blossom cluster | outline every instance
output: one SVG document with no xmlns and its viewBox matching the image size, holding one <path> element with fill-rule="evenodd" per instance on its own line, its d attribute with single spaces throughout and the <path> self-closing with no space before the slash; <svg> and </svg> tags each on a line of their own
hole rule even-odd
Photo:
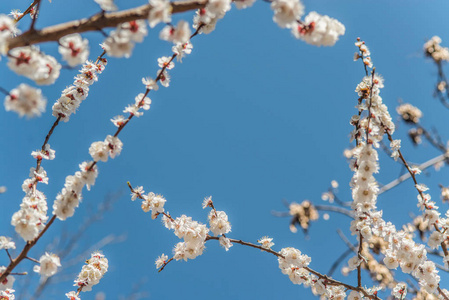
<svg viewBox="0 0 449 300">
<path fill-rule="evenodd" d="M 337 20 L 326 15 L 321 15 L 314 11 L 312 11 L 305 17 L 304 22 L 301 22 L 297 25 L 292 27 L 292 33 L 296 38 L 304 40 L 306 43 L 317 46 L 333 46 L 338 40 L 340 36 L 345 34 L 345 26 Z"/>
<path fill-rule="evenodd" d="M 443 47 L 440 45 L 442 41 L 440 37 L 436 36 L 434 36 L 424 44 L 424 51 L 425 55 L 431 57 L 435 62 L 448 61 L 449 61 L 449 50 L 447 47 Z"/>
<path fill-rule="evenodd" d="M 92 143 L 89 149 L 89 153 L 95 162 L 100 161 L 106 162 L 109 157 L 113 159 L 120 154 L 123 146 L 123 144 L 118 137 L 114 136 L 108 135 L 104 141 L 98 141 Z"/>
<path fill-rule="evenodd" d="M 8 95 L 5 98 L 4 105 L 6 111 L 13 111 L 19 114 L 20 118 L 25 115 L 29 118 L 42 115 L 40 114 L 46 111 L 45 110 L 47 101 L 43 95 L 41 90 L 32 87 L 26 84 L 22 83 L 16 88 L 10 91 Z"/>
<path fill-rule="evenodd" d="M 47 214 L 47 205 L 46 196 L 36 188 L 38 182 L 48 184 L 48 180 L 47 173 L 39 163 L 37 168 L 31 168 L 30 171 L 29 178 L 24 181 L 22 185 L 22 189 L 26 194 L 21 203 L 20 210 L 13 214 L 11 223 L 15 228 L 16 232 L 26 241 L 30 241 L 36 238 L 41 230 L 45 227 L 45 223 L 48 219 Z M 51 149 L 49 144 L 46 144 L 43 149 L 34 151 L 30 154 L 40 162 L 43 159 L 54 159 L 54 150 Z"/>
<path fill-rule="evenodd" d="M 357 59 L 362 59 L 365 66 L 369 68 L 373 68 L 373 64 L 371 60 L 371 54 L 369 50 L 364 41 L 361 41 L 360 38 L 358 38 L 356 43 L 355 44 L 358 48 L 359 51 L 354 54 L 354 61 L 359 60 Z"/>
<path fill-rule="evenodd" d="M 71 67 L 84 63 L 88 59 L 89 53 L 88 40 L 82 38 L 80 34 L 75 33 L 75 34 L 66 35 L 59 40 L 59 44 L 58 51 L 62 56 L 63 60 L 67 61 L 68 65 Z"/>
<path fill-rule="evenodd" d="M 142 195 L 143 200 L 141 205 L 143 212 L 147 212 L 151 211 L 151 215 L 152 219 L 156 219 L 158 215 L 165 212 L 164 207 L 166 200 L 162 195 L 155 194 L 151 192 L 147 195 Z"/>
<path fill-rule="evenodd" d="M 231 228 L 226 212 L 221 211 L 216 211 L 213 207 L 213 203 L 210 196 L 203 201 L 203 209 L 209 206 L 213 208 L 208 217 L 210 228 L 206 225 L 200 223 L 185 215 L 173 219 L 169 213 L 165 211 L 164 206 L 166 201 L 164 197 L 151 192 L 146 196 L 142 186 L 131 189 L 131 200 L 133 201 L 138 198 L 142 199 L 142 209 L 145 213 L 151 211 L 153 220 L 162 214 L 162 221 L 166 229 L 173 230 L 175 235 L 183 241 L 176 244 L 173 250 L 173 259 L 178 260 L 184 260 L 193 259 L 202 254 L 205 248 L 205 243 L 207 240 L 209 231 L 216 235 L 221 235 L 219 239 L 221 245 L 227 250 L 232 246 L 229 239 L 225 237 L 226 233 L 230 232 Z M 156 266 L 158 269 L 164 266 L 167 262 L 168 256 L 163 253 L 156 261 Z"/>
<path fill-rule="evenodd" d="M 14 243 L 10 237 L 0 236 L 0 250 L 5 249 L 16 249 L 15 243 Z"/>
<path fill-rule="evenodd" d="M 142 42 L 144 38 L 147 34 L 147 30 L 146 26 L 145 21 L 141 20 L 136 20 L 124 23 L 117 26 L 116 30 L 111 31 L 110 35 L 109 35 L 101 46 L 110 56 L 117 57 L 124 57 L 128 58 L 130 57 L 135 44 L 135 42 Z"/>
<path fill-rule="evenodd" d="M 9 39 L 19 33 L 19 31 L 16 27 L 16 22 L 11 18 L 3 14 L 0 14 L 0 55 L 2 55 L 6 54 L 8 46 L 7 47 L 8 39 Z"/>
<path fill-rule="evenodd" d="M 16 232 L 26 241 L 30 241 L 36 238 L 45 225 L 44 225 L 48 218 L 47 215 L 47 205 L 46 196 L 36 188 L 38 182 L 48 184 L 48 180 L 47 173 L 41 165 L 38 169 L 31 168 L 30 173 L 30 177 L 23 182 L 22 188 L 26 195 L 22 200 L 19 211 L 13 214 L 11 223 L 15 228 Z M 48 143 L 43 148 L 32 152 L 31 155 L 40 163 L 43 159 L 50 160 L 55 159 L 55 151 L 51 149 Z"/>
<path fill-rule="evenodd" d="M 231 231 L 231 227 L 227 214 L 223 211 L 217 211 L 213 205 L 212 197 L 207 197 L 203 202 L 203 208 L 209 207 L 213 208 L 208 215 L 210 230 L 216 236 L 220 236 L 219 241 L 220 245 L 228 251 L 232 244 L 229 238 L 227 238 L 225 234 L 229 233 Z"/>
<path fill-rule="evenodd" d="M 396 111 L 402 118 L 405 122 L 417 124 L 422 116 L 422 113 L 420 109 L 408 103 L 404 103 L 397 107 Z"/>
<path fill-rule="evenodd" d="M 71 114 L 76 112 L 82 101 L 88 97 L 89 88 L 94 82 L 98 80 L 98 75 L 102 73 L 107 63 L 107 60 L 100 57 L 96 63 L 86 61 L 81 69 L 79 74 L 76 76 L 73 84 L 62 91 L 61 96 L 55 103 L 52 108 L 54 116 L 65 122 L 69 120 Z"/>
<path fill-rule="evenodd" d="M 82 190 L 85 185 L 89 191 L 91 186 L 95 184 L 96 177 L 98 176 L 98 169 L 96 165 L 93 165 L 93 162 L 86 161 L 79 165 L 81 171 L 77 171 L 74 175 L 70 175 L 66 177 L 64 187 L 61 192 L 57 195 L 56 199 L 53 205 L 53 214 L 57 216 L 61 220 L 65 220 L 69 217 L 73 216 L 75 210 L 79 205 L 82 198 Z"/>
<path fill-rule="evenodd" d="M 351 122 L 356 128 L 352 135 L 358 143 L 357 147 L 352 151 L 354 159 L 351 163 L 351 167 L 354 173 L 351 183 L 353 200 L 352 207 L 355 211 L 356 217 L 351 224 L 351 232 L 358 236 L 360 243 L 362 238 L 369 241 L 373 236 L 382 238 L 388 245 L 385 251 L 384 264 L 390 269 L 396 269 L 399 265 L 404 273 L 408 273 L 419 279 L 421 287 L 431 294 L 436 291 L 440 278 L 433 262 L 427 260 L 427 252 L 424 245 L 420 245 L 414 242 L 411 235 L 403 230 L 397 231 L 393 224 L 382 219 L 382 211 L 377 211 L 376 207 L 378 188 L 377 182 L 373 175 L 379 171 L 378 156 L 376 149 L 384 133 L 392 134 L 394 130 L 394 125 L 386 107 L 381 101 L 378 90 L 383 87 L 383 80 L 373 73 L 371 77 L 367 75 L 357 87 L 356 91 L 360 97 L 358 108 L 360 113 L 352 117 Z M 420 193 L 419 197 L 422 208 L 426 209 L 427 218 L 435 223 L 438 219 L 438 214 L 431 210 L 430 196 L 421 193 L 427 189 L 423 184 L 416 187 Z M 393 157 L 397 158 L 399 154 L 400 141 L 393 140 L 391 144 Z M 359 256 L 350 260 L 350 265 L 355 269 L 364 259 Z M 360 117 L 363 111 L 369 112 L 366 117 Z"/>
<path fill-rule="evenodd" d="M 32 80 L 39 85 L 52 85 L 60 75 L 61 66 L 55 58 L 40 51 L 38 47 L 32 46 L 28 46 L 26 47 L 21 47 L 10 50 L 8 54 L 8 67 L 17 74 L 22 75 Z"/>
<path fill-rule="evenodd" d="M 173 251 L 175 260 L 184 260 L 193 259 L 202 254 L 205 247 L 204 244 L 209 230 L 206 225 L 199 223 L 184 215 L 175 219 L 170 216 L 168 212 L 166 214 L 164 207 L 166 200 L 162 195 L 158 195 L 151 192 L 147 195 L 144 194 L 143 186 L 132 189 L 131 198 L 132 202 L 138 198 L 142 199 L 141 209 L 145 212 L 151 211 L 152 219 L 156 218 L 161 214 L 163 214 L 162 220 L 166 228 L 173 230 L 177 237 L 184 240 L 176 245 Z M 163 254 L 156 260 L 156 267 L 161 268 L 169 257 Z"/>
<path fill-rule="evenodd" d="M 288 275 L 291 281 L 295 284 L 311 283 L 311 276 L 308 270 L 303 268 L 306 267 L 310 264 L 311 258 L 303 254 L 297 249 L 289 247 L 290 248 L 284 248 L 278 253 L 283 256 L 278 258 L 279 266 L 283 274 Z"/>
<path fill-rule="evenodd" d="M 78 287 L 78 288 L 82 288 L 82 291 L 91 291 L 93 286 L 99 283 L 100 280 L 108 270 L 108 261 L 102 253 L 98 252 L 91 253 L 91 258 L 86 261 L 86 265 L 84 265 L 76 280 L 74 285 Z M 70 299 L 71 293 L 73 297 L 73 291 L 65 295 Z"/>
</svg>

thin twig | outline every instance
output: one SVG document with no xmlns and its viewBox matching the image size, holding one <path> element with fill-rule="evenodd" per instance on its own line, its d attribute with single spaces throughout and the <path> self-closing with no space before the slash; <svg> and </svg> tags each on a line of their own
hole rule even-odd
<svg viewBox="0 0 449 300">
<path fill-rule="evenodd" d="M 446 153 L 433 158 L 417 166 L 422 171 L 428 168 L 444 161 L 449 158 L 449 153 Z M 378 194 L 379 195 L 395 187 L 404 181 L 410 178 L 411 174 L 408 172 L 403 175 L 380 188 Z"/>
<path fill-rule="evenodd" d="M 30 27 L 29 32 L 34 32 L 35 30 L 35 24 L 37 20 L 40 8 L 41 2 L 42 2 L 41 0 L 37 0 L 36 11 L 35 9 L 34 17 L 32 17 L 32 21 Z"/>
<path fill-rule="evenodd" d="M 24 11 L 25 12 L 21 14 L 21 16 L 17 18 L 16 22 L 20 21 L 23 17 L 30 13 L 33 8 L 37 3 L 37 2 L 41 0 L 34 0 L 33 3 L 31 3 L 29 7 Z"/>
</svg>

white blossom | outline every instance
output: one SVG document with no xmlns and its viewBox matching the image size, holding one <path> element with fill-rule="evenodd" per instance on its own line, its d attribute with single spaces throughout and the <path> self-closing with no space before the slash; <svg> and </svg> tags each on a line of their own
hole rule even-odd
<svg viewBox="0 0 449 300">
<path fill-rule="evenodd" d="M 48 253 L 45 253 L 39 260 L 40 265 L 36 266 L 34 266 L 33 270 L 38 273 L 43 277 L 49 277 L 55 275 L 59 266 L 61 268 L 60 259 L 57 255 Z"/>
<path fill-rule="evenodd" d="M 26 115 L 29 118 L 39 116 L 45 111 L 47 101 L 43 95 L 41 90 L 32 87 L 26 84 L 22 83 L 16 88 L 10 91 L 9 95 L 5 99 L 4 104 L 6 111 L 13 111 L 19 114 L 20 118 Z"/>
</svg>

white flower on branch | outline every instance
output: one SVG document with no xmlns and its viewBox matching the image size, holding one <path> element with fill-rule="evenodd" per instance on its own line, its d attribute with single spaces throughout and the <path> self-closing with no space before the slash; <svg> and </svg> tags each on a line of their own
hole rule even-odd
<svg viewBox="0 0 449 300">
<path fill-rule="evenodd" d="M 54 83 L 60 74 L 61 65 L 57 61 L 53 56 L 47 55 L 41 53 L 39 61 L 39 65 L 36 73 L 32 74 L 30 78 L 40 85 L 50 85 Z"/>
<path fill-rule="evenodd" d="M 148 32 L 146 26 L 146 24 L 144 20 L 134 20 L 136 21 L 132 21 L 120 24 L 119 27 L 118 27 L 122 35 L 127 36 L 131 41 L 141 43 Z"/>
<path fill-rule="evenodd" d="M 159 86 L 158 85 L 156 81 L 149 77 L 145 78 L 142 78 L 142 82 L 145 86 L 145 88 L 149 90 L 153 90 L 157 91 Z"/>
<path fill-rule="evenodd" d="M 13 293 L 16 291 L 12 289 L 7 289 L 5 290 L 0 290 L 0 299 L 5 300 L 15 300 L 15 295 Z"/>
<path fill-rule="evenodd" d="M 274 12 L 273 21 L 277 23 L 281 28 L 289 28 L 293 27 L 297 20 L 301 18 L 304 13 L 304 6 L 301 1 L 297 0 L 276 0 L 271 2 L 271 8 Z"/>
<path fill-rule="evenodd" d="M 59 41 L 60 46 L 58 48 L 59 53 L 61 54 L 63 59 L 72 67 L 76 66 L 76 65 L 84 63 L 88 58 L 89 53 L 88 40 L 82 38 L 80 34 L 71 34 L 61 38 Z"/>
<path fill-rule="evenodd" d="M 224 237 L 226 236 L 220 236 L 219 238 L 219 242 L 220 246 L 222 246 L 227 252 L 233 245 L 230 240 L 231 239 Z"/>
<path fill-rule="evenodd" d="M 172 62 L 171 57 L 164 56 L 157 59 L 158 65 L 161 68 L 165 67 L 166 69 L 170 70 L 174 68 L 174 62 Z M 174 45 L 173 47 L 175 47 Z"/>
<path fill-rule="evenodd" d="M 171 77 L 170 76 L 166 70 L 163 70 L 162 72 L 162 69 L 157 71 L 157 76 L 161 79 L 159 80 L 162 86 L 167 87 L 169 86 Z"/>
<path fill-rule="evenodd" d="M 182 62 L 182 58 L 187 54 L 190 54 L 192 51 L 193 45 L 189 42 L 186 43 L 179 43 L 172 47 L 172 51 L 176 54 L 177 54 L 176 59 L 177 57 L 177 61 Z"/>
<path fill-rule="evenodd" d="M 254 4 L 256 0 L 238 0 L 234 1 L 235 4 L 237 9 L 244 9 L 250 7 Z"/>
<path fill-rule="evenodd" d="M 121 127 L 120 126 L 124 125 L 124 124 L 126 120 L 127 119 L 123 116 L 121 115 L 117 115 L 119 116 L 115 116 L 113 119 L 109 120 L 117 127 Z"/>
<path fill-rule="evenodd" d="M 131 195 L 131 201 L 135 201 L 140 195 L 141 197 L 144 195 L 141 195 L 145 192 L 142 186 L 138 186 L 138 187 L 133 188 Z"/>
<path fill-rule="evenodd" d="M 91 167 L 91 166 L 93 162 L 91 161 L 85 161 L 79 165 L 80 171 L 75 172 L 75 176 L 79 178 L 86 186 L 87 190 L 90 190 L 90 187 L 93 186 L 98 175 L 98 169 L 96 165 L 92 168 Z"/>
<path fill-rule="evenodd" d="M 424 49 L 425 55 L 426 55 L 432 58 L 435 62 L 448 61 L 449 59 L 449 49 L 440 45 L 442 41 L 440 37 L 436 36 L 434 36 L 428 41 L 424 44 Z"/>
<path fill-rule="evenodd" d="M 32 152 L 31 154 L 33 158 L 41 160 L 43 159 L 52 160 L 55 158 L 55 150 L 53 150 L 50 148 L 50 144 L 46 143 L 44 147 L 44 150 L 40 149 Z"/>
<path fill-rule="evenodd" d="M 82 300 L 77 296 L 77 292 L 73 291 L 70 292 L 65 294 L 66 297 L 70 300 Z"/>
<path fill-rule="evenodd" d="M 227 11 L 231 10 L 231 0 L 209 0 L 206 5 L 205 9 L 212 17 L 213 18 L 223 18 Z"/>
<path fill-rule="evenodd" d="M 345 33 L 345 26 L 337 20 L 329 17 L 330 16 L 323 16 L 315 12 L 310 12 L 305 18 L 304 23 L 308 28 L 304 31 L 304 25 L 294 26 L 292 32 L 295 37 L 304 40 L 306 43 L 317 46 L 332 46 L 338 41 L 339 37 Z"/>
<path fill-rule="evenodd" d="M 302 255 L 300 250 L 294 248 L 288 247 L 289 248 L 284 248 L 278 253 L 284 257 L 278 257 L 279 267 L 284 275 L 288 275 L 293 284 L 301 284 L 307 282 L 310 277 L 310 273 L 303 268 L 310 264 L 311 260 L 307 255 Z"/>
<path fill-rule="evenodd" d="M 41 90 L 32 87 L 26 84 L 22 83 L 16 88 L 10 91 L 9 95 L 5 99 L 4 104 L 6 111 L 13 111 L 19 114 L 20 118 L 25 115 L 30 118 L 31 117 L 40 116 L 43 111 L 44 113 L 47 101 L 43 96 Z"/>
<path fill-rule="evenodd" d="M 29 175 L 32 179 L 34 176 L 34 178 L 37 182 L 41 182 L 47 184 L 48 184 L 48 180 L 49 180 L 46 172 L 43 167 L 40 167 L 38 171 L 33 167 L 31 168 L 30 169 L 30 173 Z"/>
<path fill-rule="evenodd" d="M 231 231 L 231 226 L 228 220 L 228 218 L 227 214 L 223 211 L 219 211 L 211 210 L 208 216 L 209 221 L 210 229 L 213 233 L 215 236 L 226 234 Z"/>
<path fill-rule="evenodd" d="M 39 229 L 38 225 L 46 221 L 47 217 L 40 212 L 32 208 L 22 208 L 17 212 L 12 215 L 11 225 L 15 227 L 16 232 L 26 241 L 30 241 L 37 237 L 39 233 Z"/>
<path fill-rule="evenodd" d="M 115 11 L 119 8 L 115 5 L 114 0 L 93 0 L 98 4 L 99 4 L 102 10 L 107 11 Z"/>
<path fill-rule="evenodd" d="M 86 261 L 87 264 L 83 266 L 81 271 L 75 281 L 75 286 L 82 287 L 82 291 L 92 291 L 92 286 L 98 284 L 100 280 L 108 270 L 108 261 L 103 254 L 96 252 L 91 254 L 91 258 Z"/>
<path fill-rule="evenodd" d="M 444 239 L 444 234 L 441 233 L 437 231 L 434 231 L 430 236 L 427 243 L 428 243 L 429 247 L 433 249 L 438 249 L 443 241 Z"/>
<path fill-rule="evenodd" d="M 151 192 L 146 196 L 145 196 L 141 206 L 143 211 L 148 213 L 151 209 L 152 215 L 152 219 L 154 219 L 160 214 L 164 212 L 164 207 L 166 200 L 162 195 L 158 195 Z"/>
<path fill-rule="evenodd" d="M 198 28 L 200 28 L 199 33 L 209 34 L 210 33 L 215 29 L 216 24 L 219 19 L 219 17 L 213 15 L 208 11 L 205 9 L 201 9 L 197 10 L 196 14 L 193 19 L 193 28 L 198 30 Z"/>
<path fill-rule="evenodd" d="M 363 299 L 361 294 L 359 292 L 355 291 L 351 291 L 348 296 L 347 299 L 348 300 L 361 300 Z"/>
<path fill-rule="evenodd" d="M 210 197 L 207 197 L 203 200 L 202 207 L 204 209 L 208 207 L 212 207 L 213 203 L 212 200 L 212 196 L 208 196 Z"/>
<path fill-rule="evenodd" d="M 12 19 L 4 14 L 0 14 L 0 55 L 5 55 L 7 51 L 7 47 L 8 39 L 19 33 L 19 31 L 16 27 L 16 22 Z"/>
<path fill-rule="evenodd" d="M 355 256 L 351 258 L 348 262 L 348 266 L 350 271 L 357 269 L 357 267 L 364 261 L 357 256 Z"/>
<path fill-rule="evenodd" d="M 14 243 L 10 237 L 2 236 L 0 236 L 0 250 L 3 249 L 16 249 L 15 243 Z"/>
<path fill-rule="evenodd" d="M 92 143 L 89 149 L 89 153 L 94 161 L 100 161 L 107 162 L 109 149 L 108 148 L 108 144 L 102 141 L 98 141 Z"/>
<path fill-rule="evenodd" d="M 155 262 L 156 266 L 157 269 L 161 268 L 167 261 L 168 260 L 168 256 L 164 254 L 163 254 L 157 258 Z"/>
<path fill-rule="evenodd" d="M 123 143 L 121 142 L 119 138 L 114 136 L 108 135 L 105 140 L 105 145 L 106 143 L 109 149 L 109 157 L 111 157 L 113 159 L 120 154 L 123 147 Z"/>
<path fill-rule="evenodd" d="M 43 277 L 49 277 L 55 275 L 59 266 L 61 268 L 60 259 L 57 255 L 48 253 L 46 253 L 40 257 L 39 261 L 40 265 L 34 266 L 33 271 L 40 274 Z"/>
<path fill-rule="evenodd" d="M 102 46 L 109 56 L 120 58 L 121 57 L 129 58 L 135 45 L 128 36 L 124 34 L 120 31 L 112 31 L 110 35 L 104 42 L 101 46 Z"/>
<path fill-rule="evenodd" d="M 12 289 L 15 279 L 13 276 L 9 275 L 8 275 L 4 281 L 0 282 L 0 291 L 7 291 L 8 289 Z M 2 274 L 6 269 L 6 267 L 2 266 L 0 266 L 0 274 Z M 13 298 L 12 298 L 10 299 L 15 299 Z"/>
<path fill-rule="evenodd" d="M 135 105 L 138 107 L 140 107 L 145 110 L 149 110 L 150 109 L 150 105 L 152 102 L 150 98 L 145 96 L 145 94 L 143 93 L 139 93 L 135 98 Z"/>
<path fill-rule="evenodd" d="M 261 246 L 265 249 L 271 249 L 271 247 L 275 245 L 272 241 L 274 239 L 272 238 L 267 237 L 269 236 L 265 236 L 263 237 L 257 241 L 257 242 L 261 244 Z"/>
<path fill-rule="evenodd" d="M 162 40 L 169 41 L 173 42 L 175 44 L 180 43 L 184 43 L 188 42 L 190 38 L 191 32 L 189 25 L 186 21 L 182 20 L 180 20 L 177 25 L 176 27 L 169 25 L 165 26 L 161 31 L 159 36 Z"/>
<path fill-rule="evenodd" d="M 108 157 L 115 158 L 115 156 L 119 155 L 122 149 L 123 145 L 119 138 L 114 136 L 108 135 L 104 142 L 100 141 L 92 143 L 89 149 L 89 153 L 95 161 L 100 161 L 106 162 L 108 159 Z"/>
<path fill-rule="evenodd" d="M 74 84 L 70 86 L 62 91 L 61 96 L 52 107 L 53 115 L 66 123 L 70 118 L 71 114 L 75 113 L 82 101 L 83 101 L 87 98 L 89 90 L 89 86 L 98 80 L 98 74 L 101 74 L 107 63 L 106 59 L 100 58 L 96 64 L 86 60 L 79 73 L 75 78 Z"/>
<path fill-rule="evenodd" d="M 150 0 L 149 2 L 152 7 L 149 13 L 148 17 L 149 27 L 154 28 L 157 24 L 161 22 L 166 23 L 170 23 L 171 21 L 171 6 L 169 1 L 165 0 Z"/>
</svg>

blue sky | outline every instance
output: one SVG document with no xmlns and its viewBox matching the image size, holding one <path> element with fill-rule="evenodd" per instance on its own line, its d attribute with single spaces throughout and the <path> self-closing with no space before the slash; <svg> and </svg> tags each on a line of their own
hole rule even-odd
<svg viewBox="0 0 449 300">
<path fill-rule="evenodd" d="M 253 242 L 266 235 L 274 238 L 275 251 L 291 245 L 312 257 L 312 268 L 325 273 L 346 247 L 335 231 L 340 227 L 354 243 L 348 231 L 350 219 L 332 213 L 330 220 L 313 223 L 307 240 L 301 232 L 294 234 L 288 230 L 289 219 L 273 217 L 271 210 L 284 211 L 282 199 L 298 202 L 307 199 L 322 205 L 320 197 L 334 179 L 340 183 L 340 197 L 350 201 L 349 181 L 352 175 L 342 152 L 349 146 L 350 118 L 356 111 L 357 96 L 353 91 L 364 74 L 360 63 L 352 61 L 357 36 L 366 41 L 378 72 L 385 78 L 385 88 L 380 92 L 392 115 L 399 98 L 423 109 L 423 126 L 439 128 L 443 138 L 448 135 L 446 118 L 449 113 L 432 96 L 436 73 L 434 65 L 422 56 L 422 45 L 430 36 L 439 35 L 449 45 L 448 23 L 446 14 L 449 4 L 444 1 L 319 1 L 304 1 L 307 12 L 314 11 L 336 18 L 346 26 L 346 33 L 334 47 L 318 48 L 304 43 L 274 24 L 269 4 L 259 1 L 251 9 L 238 11 L 234 7 L 211 34 L 193 39 L 193 52 L 171 71 L 172 85 L 149 95 L 153 102 L 150 110 L 127 126 L 120 135 L 125 147 L 120 156 L 99 165 L 100 176 L 90 192 L 85 191 L 83 202 L 73 217 L 64 222 L 57 221 L 30 255 L 37 258 L 45 251 L 56 252 L 61 249 L 51 242 L 63 232 L 74 234 L 85 219 L 107 196 L 118 195 L 112 208 L 80 238 L 74 253 L 78 254 L 110 234 L 127 236 L 125 241 L 100 248 L 110 261 L 110 270 L 93 291 L 82 294 L 82 299 L 94 299 L 96 292 L 105 292 L 107 300 L 131 293 L 134 284 L 144 280 L 138 291 L 149 293 L 149 299 L 181 298 L 190 299 L 281 299 L 286 298 L 313 299 L 310 290 L 293 284 L 279 270 L 276 259 L 271 255 L 237 245 L 226 252 L 212 241 L 208 242 L 206 252 L 195 260 L 171 263 L 163 272 L 157 273 L 153 262 L 162 253 L 170 254 L 178 239 L 157 220 L 142 212 L 138 203 L 130 201 L 126 181 L 167 197 L 166 209 L 174 216 L 185 214 L 205 224 L 208 212 L 200 208 L 203 198 L 212 194 L 216 209 L 226 211 L 232 226 L 230 237 Z M 105 71 L 91 88 L 89 96 L 69 122 L 60 124 L 50 141 L 57 158 L 43 164 L 50 177 L 50 185 L 40 187 L 48 197 L 50 206 L 63 185 L 65 177 L 77 171 L 79 163 L 89 159 L 88 148 L 92 142 L 101 140 L 116 131 L 109 119 L 119 114 L 143 89 L 141 77 L 156 76 L 157 58 L 171 54 L 171 45 L 158 39 L 160 27 L 151 30 L 142 44 L 137 44 L 131 59 L 110 59 Z M 0 109 L 1 162 L 0 183 L 9 189 L 1 196 L 0 235 L 14 235 L 9 218 L 19 207 L 23 194 L 20 186 L 35 162 L 29 153 L 40 147 L 54 119 L 51 115 L 51 106 L 76 74 L 76 70 L 64 70 L 54 86 L 41 87 L 48 100 L 47 112 L 40 118 L 27 120 Z M 416 193 L 410 181 L 379 198 L 379 208 L 384 209 L 384 216 L 398 227 L 409 221 L 409 212 L 417 214 Z M 99 10 L 92 0 L 67 1 L 43 2 L 38 28 L 92 15 Z M 403 139 L 405 154 L 410 161 L 421 162 L 440 154 L 426 143 L 415 150 L 405 138 L 407 126 L 400 124 L 396 136 Z M 34 83 L 9 71 L 4 58 L 0 63 L 0 86 L 10 90 L 22 82 Z M 380 161 L 381 170 L 376 179 L 386 184 L 400 173 L 400 167 L 383 154 Z M 447 169 L 421 176 L 435 199 L 439 198 L 438 182 L 447 186 Z M 46 299 L 62 299 L 64 294 L 72 289 L 71 277 L 60 276 L 61 281 L 46 291 Z M 102 52 L 98 46 L 103 40 L 101 33 L 88 33 L 92 60 Z M 0 1 L 0 13 L 8 13 L 12 9 L 25 9 L 30 1 Z M 60 59 L 56 43 L 46 43 L 40 49 Z M 146 2 L 117 0 L 120 9 L 138 6 Z M 346 278 L 337 272 L 336 278 L 355 284 L 355 273 Z M 75 276 L 83 264 L 82 260 L 69 270 Z M 191 21 L 192 12 L 174 17 Z M 26 271 L 30 266 L 27 261 L 16 270 Z M 26 279 L 17 277 L 17 291 Z M 1 265 L 8 262 L 4 254 L 0 259 Z M 19 27 L 27 29 L 28 18 Z M 371 284 L 365 272 L 364 283 Z"/>
</svg>

